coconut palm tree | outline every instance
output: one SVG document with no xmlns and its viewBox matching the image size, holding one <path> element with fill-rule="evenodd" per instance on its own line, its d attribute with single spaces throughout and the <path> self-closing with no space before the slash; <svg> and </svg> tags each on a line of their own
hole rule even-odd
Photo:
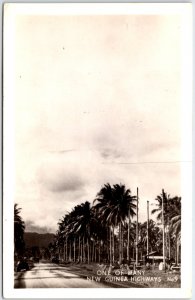
<svg viewBox="0 0 195 300">
<path fill-rule="evenodd" d="M 166 257 L 169 252 L 170 254 L 170 237 L 169 228 L 170 216 L 172 199 L 169 194 L 167 194 L 163 189 L 161 194 L 157 196 L 155 200 L 157 201 L 156 206 L 156 208 L 151 211 L 152 214 L 156 214 L 157 212 L 157 220 L 161 222 L 161 224 L 164 218 L 164 228 L 163 232 L 164 232 L 165 250 L 165 255 Z M 162 202 L 163 204 L 163 211 L 164 213 L 162 217 Z M 163 235 L 163 233 L 161 234 Z"/>
<path fill-rule="evenodd" d="M 98 222 L 95 215 L 94 211 L 91 207 L 91 204 L 87 201 L 83 203 L 77 207 L 74 211 L 74 216 L 72 221 L 71 226 L 70 232 L 74 235 L 77 235 L 81 237 L 83 242 L 83 259 L 85 259 L 86 247 L 87 249 L 87 259 L 88 263 L 90 262 L 91 250 L 91 243 L 92 239 L 94 242 L 94 236 Z"/>
<path fill-rule="evenodd" d="M 164 221 L 166 225 L 168 223 L 168 219 L 170 210 L 170 202 L 171 198 L 170 195 L 163 191 L 160 195 L 157 195 L 156 199 L 154 199 L 158 202 L 155 204 L 156 208 L 151 211 L 152 214 L 156 214 L 157 212 L 157 216 L 156 216 L 158 221 L 162 221 L 162 203 L 164 200 Z"/>
<path fill-rule="evenodd" d="M 175 250 L 176 263 L 180 262 L 179 261 L 179 248 L 181 244 L 181 197 L 176 197 L 172 199 L 172 206 L 171 204 L 172 209 L 170 215 L 170 233 L 172 237 L 173 241 L 175 241 Z"/>
<path fill-rule="evenodd" d="M 61 258 L 61 254 L 63 251 L 63 257 L 64 261 L 67 260 L 65 253 L 66 253 L 65 250 L 65 245 L 66 245 L 65 243 L 66 239 L 65 235 L 66 227 L 65 227 L 67 219 L 67 218 L 66 214 L 62 219 L 59 220 L 58 225 L 59 227 L 56 233 L 56 238 L 57 242 L 56 240 L 58 251 L 58 256 L 60 260 Z"/>
<path fill-rule="evenodd" d="M 171 235 L 176 241 L 179 241 L 179 236 L 180 235 L 176 234 L 178 229 L 179 232 L 181 229 L 181 197 L 176 196 L 174 197 L 169 197 L 171 196 L 164 192 L 161 193 L 163 194 L 158 195 L 155 200 L 157 201 L 157 205 L 156 203 L 157 208 L 154 209 L 150 212 L 153 214 L 157 213 L 157 220 L 162 220 L 162 200 L 164 200 L 164 222 L 165 226 L 166 238 L 165 240 L 167 245 L 166 248 L 168 248 L 169 256 L 170 259 L 171 245 Z M 178 220 L 178 226 L 176 225 Z M 174 224 L 175 222 L 175 226 L 174 228 Z M 167 241 L 168 238 L 168 243 Z"/>
<path fill-rule="evenodd" d="M 72 260 L 71 259 L 71 246 L 72 240 L 71 231 L 70 231 L 72 220 L 71 215 L 72 214 L 67 212 L 62 218 L 62 219 L 59 220 L 58 225 L 59 228 L 58 229 L 56 235 L 58 247 L 59 257 L 60 255 L 60 249 L 64 248 L 63 249 L 63 257 L 64 261 Z"/>
<path fill-rule="evenodd" d="M 111 187 L 110 183 L 106 183 L 101 189 L 96 198 L 93 202 L 96 202 L 95 208 L 101 216 L 102 222 L 104 224 L 109 228 L 110 238 L 109 236 L 110 244 L 110 265 L 114 260 L 114 228 L 118 226 L 119 246 L 119 262 L 121 263 L 123 256 L 123 227 L 128 217 L 130 225 L 130 217 L 135 215 L 135 211 L 136 205 L 132 202 L 137 201 L 135 197 L 131 195 L 131 192 L 128 188 L 126 191 L 125 185 L 120 184 L 116 184 Z M 128 240 L 128 244 L 127 249 L 129 249 L 129 237 Z"/>
<path fill-rule="evenodd" d="M 110 216 L 112 210 L 111 209 L 111 205 L 113 197 L 113 190 L 110 184 L 108 183 L 101 188 L 96 197 L 94 201 L 94 203 L 97 203 L 94 206 L 95 211 L 101 221 L 102 226 L 103 226 L 107 228 L 107 241 L 109 241 L 109 250 L 107 246 L 107 257 L 109 258 L 110 262 L 110 264 L 113 259 L 112 253 L 112 237 L 114 234 L 114 232 L 112 236 L 112 229 L 113 224 L 111 223 Z"/>
<path fill-rule="evenodd" d="M 14 251 L 16 255 L 22 255 L 24 251 L 25 244 L 24 243 L 24 236 L 25 224 L 20 215 L 21 208 L 18 208 L 18 204 L 14 204 Z"/>
<path fill-rule="evenodd" d="M 130 228 L 131 218 L 136 215 L 135 211 L 136 207 L 135 203 L 137 200 L 136 196 L 132 196 L 131 193 L 130 189 L 126 189 L 125 185 L 120 184 L 115 184 L 114 187 L 114 199 L 115 199 L 113 207 L 114 207 L 115 213 L 112 214 L 115 215 L 118 219 L 119 228 L 119 232 L 121 232 L 121 259 L 123 259 L 123 231 L 124 225 L 127 220 L 128 224 L 128 228 L 127 245 L 127 261 L 129 261 L 130 257 L 129 253 L 130 241 Z"/>
</svg>

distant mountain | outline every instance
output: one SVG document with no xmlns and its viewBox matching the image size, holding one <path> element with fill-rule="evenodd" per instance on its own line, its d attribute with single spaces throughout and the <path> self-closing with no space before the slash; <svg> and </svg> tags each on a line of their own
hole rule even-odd
<svg viewBox="0 0 195 300">
<path fill-rule="evenodd" d="M 52 233 L 46 233 L 42 234 L 34 232 L 25 232 L 24 235 L 25 247 L 27 248 L 36 247 L 40 247 L 40 248 L 44 247 L 48 247 L 48 245 L 54 241 L 54 239 L 55 235 Z"/>
</svg>

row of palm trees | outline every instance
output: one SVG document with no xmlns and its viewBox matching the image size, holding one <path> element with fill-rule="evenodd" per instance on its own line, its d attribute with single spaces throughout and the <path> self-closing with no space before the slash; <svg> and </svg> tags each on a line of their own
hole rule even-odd
<svg viewBox="0 0 195 300">
<path fill-rule="evenodd" d="M 147 222 L 139 223 L 133 219 L 137 214 L 138 196 L 132 195 L 131 190 L 126 188 L 124 184 L 115 184 L 112 186 L 108 183 L 101 188 L 92 204 L 87 201 L 75 206 L 71 212 L 65 214 L 58 224 L 58 229 L 56 235 L 56 241 L 52 249 L 53 253 L 58 252 L 59 257 L 65 261 L 84 262 L 90 263 L 93 262 L 108 262 L 113 265 L 117 260 L 119 264 L 125 261 L 129 262 L 135 258 L 135 249 L 138 248 L 140 259 L 146 254 L 147 230 L 149 230 L 149 247 L 150 251 L 162 251 L 162 229 L 160 225 L 162 221 L 162 203 L 164 200 L 164 208 L 163 212 L 166 236 L 166 256 L 170 258 L 172 255 L 178 263 L 179 257 L 180 236 L 181 228 L 181 197 L 175 197 L 172 198 L 164 192 L 156 197 L 156 207 L 150 212 L 157 215 L 157 223 L 151 219 L 148 221 L 149 229 L 147 227 Z M 136 226 L 138 230 L 139 237 L 136 240 Z"/>
</svg>

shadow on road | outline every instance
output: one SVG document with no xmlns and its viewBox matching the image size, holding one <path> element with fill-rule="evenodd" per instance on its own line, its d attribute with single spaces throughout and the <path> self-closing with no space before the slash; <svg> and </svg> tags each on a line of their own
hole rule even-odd
<svg viewBox="0 0 195 300">
<path fill-rule="evenodd" d="M 26 288 L 26 286 L 24 276 L 24 272 L 20 272 L 20 275 L 19 273 L 17 279 L 14 280 L 14 288 Z"/>
<path fill-rule="evenodd" d="M 19 281 L 20 283 L 20 281 L 29 280 L 34 280 L 49 279 L 57 279 L 61 278 L 59 279 L 63 278 L 66 279 L 70 279 L 81 278 L 78 276 L 79 277 L 71 276 L 62 276 L 58 275 L 60 276 L 47 276 L 43 277 L 45 276 L 37 277 L 32 278 L 34 277 L 25 277 L 25 280 L 24 278 L 16 279 L 15 278 L 15 282 Z"/>
</svg>

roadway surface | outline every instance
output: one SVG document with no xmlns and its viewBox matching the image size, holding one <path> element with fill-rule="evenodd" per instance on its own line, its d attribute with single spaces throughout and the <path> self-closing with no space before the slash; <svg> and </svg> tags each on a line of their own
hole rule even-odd
<svg viewBox="0 0 195 300">
<path fill-rule="evenodd" d="M 83 276 L 77 272 L 71 272 L 71 267 L 62 266 L 52 263 L 37 263 L 31 270 L 27 271 L 23 271 L 15 273 L 14 287 L 17 288 L 101 288 L 110 287 L 107 285 L 105 286 L 104 284 L 86 279 L 86 276 Z"/>
</svg>

